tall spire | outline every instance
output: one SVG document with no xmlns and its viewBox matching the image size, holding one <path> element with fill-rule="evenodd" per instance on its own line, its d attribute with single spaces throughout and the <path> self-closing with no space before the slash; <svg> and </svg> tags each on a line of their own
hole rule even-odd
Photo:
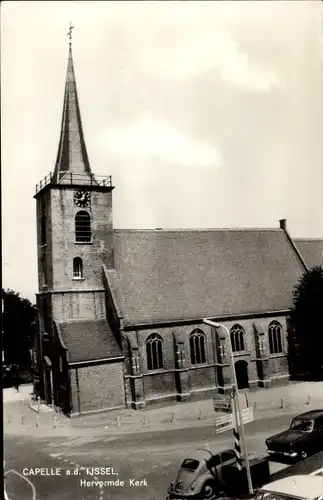
<svg viewBox="0 0 323 500">
<path fill-rule="evenodd" d="M 92 175 L 86 148 L 83 131 L 76 85 L 72 52 L 72 30 L 74 27 L 71 23 L 67 34 L 69 38 L 69 50 L 67 70 L 65 89 L 63 111 L 61 126 L 61 131 L 57 158 L 52 182 L 57 183 L 73 183 L 82 184 L 90 182 Z"/>
</svg>

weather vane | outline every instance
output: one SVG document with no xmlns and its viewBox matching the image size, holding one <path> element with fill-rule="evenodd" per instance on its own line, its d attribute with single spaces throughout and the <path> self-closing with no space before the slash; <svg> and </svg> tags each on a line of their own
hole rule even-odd
<svg viewBox="0 0 323 500">
<path fill-rule="evenodd" d="M 68 35 L 70 42 L 72 39 L 72 31 L 74 28 L 74 26 L 72 26 L 72 22 L 70 22 L 69 30 L 67 34 L 67 37 Z"/>
</svg>

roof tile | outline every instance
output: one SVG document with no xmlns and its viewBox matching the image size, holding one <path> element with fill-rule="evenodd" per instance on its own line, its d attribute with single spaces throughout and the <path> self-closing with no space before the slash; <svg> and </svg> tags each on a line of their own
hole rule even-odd
<svg viewBox="0 0 323 500">
<path fill-rule="evenodd" d="M 122 355 L 121 349 L 116 340 L 107 320 L 78 321 L 74 320 L 72 321 L 57 323 L 64 342 L 68 350 L 70 362 L 87 361 L 117 357 Z"/>
<path fill-rule="evenodd" d="M 267 230 L 230 230 L 166 231 L 114 230 L 115 262 L 118 278 L 112 277 L 126 325 L 198 318 L 225 315 L 255 313 L 287 309 L 292 305 L 292 290 L 303 270 L 283 230 Z"/>
</svg>

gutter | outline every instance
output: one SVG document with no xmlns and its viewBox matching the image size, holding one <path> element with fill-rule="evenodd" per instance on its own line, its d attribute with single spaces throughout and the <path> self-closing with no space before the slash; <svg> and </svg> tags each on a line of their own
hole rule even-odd
<svg viewBox="0 0 323 500">
<path fill-rule="evenodd" d="M 185 325 L 202 324 L 204 320 L 200 317 L 196 318 L 193 318 L 182 320 L 177 319 L 168 321 L 145 323 L 129 324 L 124 326 L 123 328 L 125 332 L 135 330 L 159 328 L 181 326 Z M 239 314 L 234 314 L 230 315 L 228 314 L 209 317 L 207 318 L 218 322 L 223 321 L 233 321 L 237 319 L 244 319 L 257 318 L 277 316 L 285 316 L 291 313 L 291 308 L 287 309 L 270 311 L 254 312 Z"/>
</svg>

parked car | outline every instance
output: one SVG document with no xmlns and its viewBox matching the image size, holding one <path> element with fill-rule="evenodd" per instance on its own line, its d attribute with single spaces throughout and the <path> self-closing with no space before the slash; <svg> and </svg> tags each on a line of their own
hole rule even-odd
<svg viewBox="0 0 323 500">
<path fill-rule="evenodd" d="M 322 476 L 314 475 L 294 475 L 270 483 L 259 489 L 254 499 L 255 500 L 323 500 L 323 487 Z"/>
<path fill-rule="evenodd" d="M 323 410 L 314 410 L 301 414 L 293 419 L 288 430 L 284 431 L 269 438 L 265 441 L 268 453 L 275 453 L 282 454 L 289 457 L 296 458 L 301 458 L 305 459 L 310 453 L 323 450 Z"/>
<path fill-rule="evenodd" d="M 236 458 L 233 449 L 228 449 L 216 454 L 212 454 L 212 452 L 206 449 L 198 449 L 183 461 L 177 475 L 175 482 L 171 482 L 168 491 L 167 500 L 176 499 L 189 499 L 200 498 L 206 500 L 216 498 L 223 492 L 223 484 L 222 471 L 223 467 L 236 469 Z"/>
</svg>

